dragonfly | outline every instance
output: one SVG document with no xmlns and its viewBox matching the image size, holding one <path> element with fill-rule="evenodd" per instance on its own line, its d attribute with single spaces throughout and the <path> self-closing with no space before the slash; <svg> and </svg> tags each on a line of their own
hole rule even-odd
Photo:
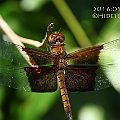
<svg viewBox="0 0 120 120">
<path fill-rule="evenodd" d="M 119 59 L 120 53 L 120 39 L 117 39 L 110 42 L 104 44 L 86 48 L 84 48 L 68 54 L 65 49 L 65 44 L 64 42 L 65 38 L 64 34 L 52 30 L 55 24 L 51 23 L 47 28 L 46 38 L 43 41 L 42 48 L 43 46 L 47 47 L 47 51 L 43 51 L 39 49 L 28 48 L 21 46 L 5 41 L 1 41 L 0 48 L 0 57 L 4 59 L 10 60 L 11 66 L 7 65 L 3 65 L 4 61 L 0 62 L 0 84 L 14 88 L 26 91 L 39 92 L 54 92 L 57 90 L 57 86 L 59 86 L 61 94 L 63 104 L 65 112 L 69 120 L 73 120 L 71 107 L 68 95 L 68 92 L 85 92 L 89 91 L 100 90 L 116 84 L 120 83 L 120 57 Z M 18 47 L 21 51 L 27 54 L 30 65 L 22 57 L 17 49 Z"/>
</svg>

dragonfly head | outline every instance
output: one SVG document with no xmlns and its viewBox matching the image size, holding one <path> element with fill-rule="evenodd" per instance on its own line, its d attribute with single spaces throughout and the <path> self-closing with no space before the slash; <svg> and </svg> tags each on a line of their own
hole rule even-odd
<svg viewBox="0 0 120 120">
<path fill-rule="evenodd" d="M 64 42 L 65 37 L 62 33 L 58 32 L 54 32 L 49 36 L 48 41 L 52 44 L 56 44 L 57 42 L 61 43 Z"/>
</svg>

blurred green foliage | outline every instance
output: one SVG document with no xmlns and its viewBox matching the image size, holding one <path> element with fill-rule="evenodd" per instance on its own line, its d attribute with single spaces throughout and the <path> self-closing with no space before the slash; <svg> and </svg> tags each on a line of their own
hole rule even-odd
<svg viewBox="0 0 120 120">
<path fill-rule="evenodd" d="M 52 22 L 54 22 L 55 26 L 54 30 L 58 31 L 60 30 L 65 35 L 66 39 L 65 44 L 66 42 L 66 51 L 70 52 L 79 47 L 85 47 L 89 46 L 93 44 L 102 43 L 106 42 L 110 40 L 120 38 L 120 19 L 115 18 L 111 19 L 103 18 L 93 18 L 94 7 L 120 6 L 120 2 L 116 0 L 112 1 L 112 0 L 107 1 L 101 0 L 102 1 L 96 0 L 75 0 L 77 1 L 69 0 L 0 0 L 0 13 L 13 30 L 19 35 L 24 37 L 34 39 L 40 41 L 43 39 L 46 31 L 46 27 Z M 16 90 L 2 86 L 0 86 L 0 120 L 57 120 L 67 120 L 62 104 L 59 90 L 54 93 L 32 93 Z M 74 120 L 79 120 L 81 117 L 80 116 L 86 106 L 92 111 L 95 111 L 95 106 L 100 107 L 100 112 L 95 112 L 100 119 L 96 120 L 120 120 L 120 97 L 119 92 L 115 90 L 112 87 L 99 91 L 83 93 L 69 93 L 70 100 L 72 108 L 73 116 Z M 95 11 L 101 13 L 108 13 L 105 9 L 104 11 Z M 109 13 L 115 13 L 112 9 Z M 88 120 L 85 118 L 80 120 L 83 120 Z M 92 105 L 94 107 L 88 107 Z M 120 14 L 120 12 L 115 14 Z M 95 120 L 93 115 L 93 120 Z"/>
</svg>

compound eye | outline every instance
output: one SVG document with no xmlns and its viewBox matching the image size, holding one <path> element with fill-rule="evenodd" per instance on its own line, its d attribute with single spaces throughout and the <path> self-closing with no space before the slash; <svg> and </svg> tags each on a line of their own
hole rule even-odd
<svg viewBox="0 0 120 120">
<path fill-rule="evenodd" d="M 65 40 L 65 36 L 64 35 L 60 33 L 60 42 L 63 42 Z"/>
<path fill-rule="evenodd" d="M 52 43 L 56 40 L 54 39 L 58 36 L 56 34 L 52 33 L 49 37 L 48 41 L 51 43 Z"/>
</svg>

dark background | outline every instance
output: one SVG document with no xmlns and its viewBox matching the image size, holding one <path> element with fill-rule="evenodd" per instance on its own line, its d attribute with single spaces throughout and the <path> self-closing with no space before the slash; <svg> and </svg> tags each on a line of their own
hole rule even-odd
<svg viewBox="0 0 120 120">
<path fill-rule="evenodd" d="M 65 11 L 60 13 L 63 9 L 65 9 L 61 0 L 52 1 L 50 0 L 0 0 L 0 13 L 6 21 L 15 32 L 21 36 L 28 38 L 34 39 L 40 41 L 43 39 L 46 31 L 46 27 L 53 21 L 55 25 L 54 30 L 58 31 L 60 30 L 65 35 L 66 39 L 65 44 L 66 42 L 66 49 L 68 53 L 79 47 L 85 47 L 91 45 L 86 43 L 86 46 L 80 45 L 79 41 L 73 33 L 73 31 L 79 35 L 78 27 L 74 27 L 74 30 L 69 27 L 77 24 L 73 21 L 72 23 L 72 18 L 70 15 L 65 21 L 63 14 L 69 14 Z M 25 92 L 6 87 L 0 85 L 0 120 L 60 120 L 67 120 L 63 107 L 59 90 L 54 93 L 37 93 Z M 115 12 L 112 8 L 109 12 L 105 9 L 100 11 L 94 11 L 94 7 L 105 7 L 105 8 L 109 7 L 113 8 L 114 7 L 120 6 L 120 0 L 105 0 L 107 1 L 101 0 L 74 0 L 76 1 L 70 0 L 63 0 L 72 12 L 72 13 L 82 27 L 87 36 L 90 43 L 94 45 L 98 43 L 103 43 L 115 39 L 120 38 L 120 19 L 116 18 L 109 19 L 107 18 L 93 18 L 92 14 L 96 12 L 102 14 L 102 13 L 107 14 L 107 13 L 111 14 L 115 14 Z M 91 120 L 120 120 L 120 92 L 118 89 L 111 87 L 98 91 L 82 93 L 69 93 L 69 96 L 72 108 L 73 116 L 74 120 L 90 120 L 90 117 L 92 118 Z M 34 5 L 32 9 L 30 2 L 34 2 L 31 4 Z M 28 1 L 28 3 L 23 3 L 23 1 Z M 83 36 L 79 36 L 81 41 L 82 37 Z M 68 25 L 69 21 L 71 24 Z"/>
</svg>

